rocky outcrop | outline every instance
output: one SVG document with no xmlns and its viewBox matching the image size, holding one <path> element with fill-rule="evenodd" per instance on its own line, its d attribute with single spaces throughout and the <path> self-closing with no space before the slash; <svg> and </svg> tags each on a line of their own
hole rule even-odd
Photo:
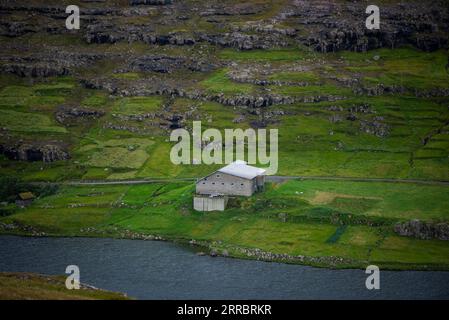
<svg viewBox="0 0 449 320">
<path fill-rule="evenodd" d="M 18 37 L 28 33 L 34 33 L 38 31 L 39 29 L 35 26 L 27 22 L 20 21 L 11 21 L 13 22 L 5 21 L 1 21 L 0 24 L 0 34 L 1 36 L 12 37 Z"/>
<path fill-rule="evenodd" d="M 299 42 L 321 52 L 333 52 L 343 50 L 357 51 L 361 52 L 382 47 L 393 48 L 403 44 L 411 44 L 421 49 L 431 51 L 447 46 L 449 30 L 447 3 L 443 1 L 433 1 L 382 4 L 381 9 L 381 30 L 368 30 L 365 26 L 365 11 L 367 4 L 363 2 L 340 2 L 320 0 L 316 1 L 296 0 L 291 5 L 284 8 L 278 16 L 276 20 L 299 24 L 299 29 L 303 30 L 304 36 L 297 36 Z"/>
<path fill-rule="evenodd" d="M 138 58 L 131 62 L 130 69 L 134 71 L 152 72 L 165 73 L 169 73 L 177 69 L 180 69 L 184 67 L 186 62 L 186 59 L 179 57 L 175 57 L 160 55 L 154 55 L 152 56 L 143 56 Z"/>
<path fill-rule="evenodd" d="M 349 112 L 345 117 L 342 113 L 345 109 L 340 106 L 330 106 L 325 109 L 332 112 L 328 119 L 332 123 L 337 123 L 345 121 L 345 120 L 353 122 L 359 123 L 359 128 L 361 132 L 376 136 L 382 138 L 386 137 L 390 134 L 391 128 L 390 124 L 385 123 L 384 117 L 380 116 L 371 116 L 377 112 L 369 105 L 367 104 L 362 104 L 358 105 L 353 105 L 346 110 Z"/>
<path fill-rule="evenodd" d="M 407 89 L 401 86 L 387 86 L 382 84 L 378 84 L 378 85 L 370 87 L 356 85 L 353 89 L 353 92 L 358 95 L 376 96 L 390 94 L 402 94 L 407 92 Z"/>
<path fill-rule="evenodd" d="M 244 2 L 231 5 L 222 4 L 220 5 L 213 5 L 199 13 L 202 16 L 225 16 L 246 15 L 251 15 L 255 14 L 260 13 L 267 9 L 267 5 L 257 5 L 250 3 L 245 3 Z"/>
<path fill-rule="evenodd" d="M 98 43 L 96 44 L 110 43 L 110 44 L 122 41 L 125 41 L 130 43 L 139 41 L 147 44 L 168 45 L 172 45 L 185 46 L 194 45 L 197 41 L 195 36 L 187 32 L 171 32 L 164 34 L 156 33 L 153 27 L 148 25 L 117 25 L 109 21 L 101 21 L 88 25 L 87 30 L 84 37 L 87 43 Z"/>
<path fill-rule="evenodd" d="M 394 226 L 394 231 L 398 234 L 402 236 L 406 236 L 421 239 L 430 239 L 449 240 L 449 223 L 428 223 L 418 220 L 413 220 L 403 223 L 399 223 Z"/>
<path fill-rule="evenodd" d="M 9 56 L 0 56 L 0 72 L 14 74 L 21 77 L 35 78 L 36 77 L 42 77 L 61 76 L 70 74 L 76 68 L 87 66 L 104 57 L 103 55 L 97 54 L 59 51 L 58 53 L 43 52 L 25 56 L 18 55 L 13 57 Z"/>
<path fill-rule="evenodd" d="M 8 63 L 0 66 L 0 72 L 5 73 L 9 73 L 14 74 L 20 77 L 32 78 L 41 77 L 61 76 L 70 74 L 70 69 L 60 65 L 55 65 L 44 63 L 34 63 L 30 64 L 18 63 Z"/>
<path fill-rule="evenodd" d="M 5 144 L 0 144 L 0 153 L 2 153 L 8 158 L 12 160 L 29 161 L 41 161 L 47 163 L 62 160 L 66 160 L 70 158 L 70 154 L 59 145 L 55 143 L 48 143 L 26 142 L 17 142 L 19 143 Z"/>
<path fill-rule="evenodd" d="M 89 43 L 108 43 L 141 41 L 150 44 L 171 45 L 191 45 L 200 41 L 206 41 L 212 44 L 244 50 L 272 48 L 297 43 L 311 47 L 319 52 L 332 52 L 341 50 L 364 51 L 384 47 L 393 48 L 403 44 L 412 45 L 424 50 L 431 51 L 449 46 L 449 14 L 446 2 L 442 0 L 400 3 L 386 3 L 381 5 L 381 30 L 368 30 L 365 26 L 365 16 L 366 3 L 353 1 L 299 0 L 291 0 L 280 5 L 276 4 L 244 2 L 222 3 L 203 1 L 190 2 L 169 0 L 129 0 L 128 7 L 105 2 L 85 3 L 81 20 L 86 27 L 85 40 Z M 68 34 L 62 21 L 67 17 L 64 6 L 29 3 L 18 4 L 12 1 L 4 1 L 0 6 L 0 14 L 5 17 L 0 24 L 0 35 L 11 37 L 18 37 L 28 33 L 43 32 L 55 34 Z M 173 29 L 180 30 L 186 29 L 182 22 L 193 18 L 199 19 L 198 29 L 191 30 L 192 34 L 181 32 L 170 34 L 158 32 L 160 26 L 173 25 Z M 142 16 L 148 17 L 148 23 L 126 23 L 125 17 Z M 41 15 L 44 22 L 37 24 L 21 18 L 33 14 Z M 258 17 L 263 13 L 269 13 L 266 19 Z M 207 28 L 199 27 L 206 22 Z"/>
<path fill-rule="evenodd" d="M 130 5 L 134 6 L 137 5 L 168 5 L 173 3 L 173 0 L 130 0 Z"/>
<path fill-rule="evenodd" d="M 16 221 L 10 223 L 6 223 L 0 222 L 0 230 L 8 232 L 18 232 L 28 234 L 34 237 L 40 237 L 47 236 L 47 234 L 46 233 L 41 231 L 35 227 L 34 226 L 26 225 Z"/>
<path fill-rule="evenodd" d="M 267 78 L 271 74 L 263 74 L 263 71 L 256 70 L 236 69 L 237 70 L 232 70 L 227 73 L 227 76 L 232 80 L 236 82 L 243 83 L 248 83 L 260 86 L 299 86 L 303 87 L 308 86 L 312 83 L 304 81 L 278 80 L 272 80 Z M 260 75 L 256 72 L 262 73 Z M 272 73 L 275 72 L 271 69 Z"/>
<path fill-rule="evenodd" d="M 381 138 L 387 137 L 390 133 L 390 127 L 386 124 L 383 121 L 383 117 L 376 117 L 372 120 L 361 120 L 360 123 L 360 130 L 365 133 L 369 134 L 374 135 Z"/>
<path fill-rule="evenodd" d="M 59 123 L 67 125 L 73 122 L 90 120 L 94 120 L 102 117 L 105 113 L 104 111 L 87 109 L 87 108 L 78 107 L 60 106 L 54 115 L 56 119 Z"/>
<path fill-rule="evenodd" d="M 297 32 L 295 28 L 291 28 L 273 25 L 274 24 L 268 24 L 260 22 L 249 22 L 244 25 L 233 26 L 233 31 L 242 32 L 253 32 L 260 33 L 284 35 L 292 37 L 296 36 Z"/>
<path fill-rule="evenodd" d="M 65 11 L 66 6 L 58 5 L 54 5 L 24 2 L 20 3 L 17 1 L 3 1 L 0 5 L 0 12 L 7 14 L 16 14 L 19 12 L 38 14 L 50 17 L 56 18 L 65 19 L 67 15 Z M 97 1 L 97 5 L 92 7 L 87 7 L 83 8 L 83 14 L 88 16 L 93 15 L 112 15 L 119 14 L 121 10 L 116 7 L 112 7 L 105 1 Z M 106 5 L 102 6 L 98 6 L 99 2 L 105 2 Z M 89 2 L 84 0 L 83 2 Z"/>
<path fill-rule="evenodd" d="M 269 35 L 265 35 L 249 34 L 238 32 L 230 32 L 232 33 L 209 34 L 204 33 L 199 36 L 199 41 L 205 41 L 214 45 L 219 45 L 223 47 L 228 47 L 235 48 L 241 50 L 263 49 L 267 49 L 277 47 L 283 47 L 288 45 L 288 42 L 280 37 L 276 34 Z"/>
<path fill-rule="evenodd" d="M 173 97 L 180 97 L 203 101 L 211 101 L 230 106 L 245 106 L 255 108 L 268 107 L 272 105 L 288 105 L 298 102 L 307 103 L 327 101 L 336 101 L 343 100 L 344 96 L 325 95 L 292 97 L 285 95 L 271 93 L 226 95 L 222 93 L 211 93 L 201 90 L 190 90 L 179 86 L 179 84 L 166 82 L 166 83 L 161 82 L 160 79 L 156 82 L 147 79 L 131 83 L 128 82 L 123 84 L 116 80 L 107 78 L 99 79 L 84 79 L 81 81 L 84 87 L 92 89 L 106 89 L 110 94 L 122 96 L 134 96 L 163 95 Z M 165 68 L 158 72 L 164 72 Z"/>
<path fill-rule="evenodd" d="M 151 26 L 143 25 L 126 25 L 118 26 L 109 22 L 99 22 L 89 25 L 85 37 L 86 43 L 110 43 L 110 44 L 122 41 L 131 42 L 141 41 L 147 44 L 189 46 L 199 42 L 207 42 L 211 44 L 243 50 L 264 49 L 287 46 L 289 42 L 284 38 L 285 34 L 281 32 L 267 32 L 266 30 L 260 33 L 256 34 L 250 32 L 246 33 L 236 31 L 220 33 L 211 33 L 198 30 L 193 33 L 183 32 L 172 32 L 164 34 L 158 33 Z"/>
</svg>

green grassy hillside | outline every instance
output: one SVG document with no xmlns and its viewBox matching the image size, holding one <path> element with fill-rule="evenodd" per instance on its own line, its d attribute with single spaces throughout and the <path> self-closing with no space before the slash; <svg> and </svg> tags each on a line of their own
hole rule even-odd
<svg viewBox="0 0 449 320">
<path fill-rule="evenodd" d="M 71 77 L 48 79 L 45 83 L 27 84 L 25 80 L 4 76 L 0 82 L 0 126 L 15 139 L 39 138 L 45 141 L 61 141 L 69 145 L 71 159 L 63 162 L 49 163 L 34 163 L 12 162 L 4 157 L 0 159 L 0 173 L 20 176 L 27 180 L 54 181 L 72 179 L 121 179 L 163 177 L 195 177 L 205 175 L 214 168 L 206 166 L 191 165 L 177 166 L 170 162 L 169 153 L 173 144 L 168 141 L 169 131 L 159 127 L 166 122 L 163 117 L 145 121 L 137 120 L 139 115 L 164 113 L 169 104 L 170 114 L 182 114 L 193 110 L 183 123 L 186 128 L 192 127 L 192 120 L 201 120 L 204 128 L 248 128 L 263 122 L 267 129 L 274 128 L 279 129 L 279 175 L 330 176 L 394 178 L 432 180 L 449 180 L 449 143 L 448 124 L 449 118 L 448 99 L 439 97 L 416 97 L 410 92 L 427 88 L 449 89 L 449 74 L 444 71 L 446 52 L 424 53 L 415 49 L 379 50 L 367 53 L 316 54 L 298 48 L 279 51 L 234 52 L 227 49 L 216 53 L 218 59 L 234 59 L 239 65 L 233 69 L 245 67 L 256 70 L 268 62 L 272 69 L 290 70 L 299 64 L 310 66 L 307 72 L 282 71 L 259 77 L 289 82 L 307 81 L 310 85 L 273 85 L 261 87 L 251 84 L 235 82 L 230 77 L 230 69 L 224 69 L 203 75 L 195 85 L 206 92 L 232 94 L 265 91 L 312 102 L 300 102 L 289 105 L 276 105 L 253 114 L 244 108 L 226 106 L 213 102 L 201 102 L 185 98 L 171 98 L 160 96 L 136 97 L 115 97 L 99 90 L 84 89 Z M 68 126 L 56 122 L 53 115 L 60 104 L 74 104 L 105 112 L 105 116 L 96 120 L 75 122 Z M 399 94 L 367 95 L 356 94 L 337 79 L 351 79 L 356 77 L 369 84 L 400 84 L 412 91 Z M 314 101 L 315 97 L 339 96 L 337 101 Z M 386 134 L 376 132 L 375 123 Z M 379 60 L 373 60 L 372 56 L 380 56 Z M 241 122 L 233 121 L 241 116 Z"/>
<path fill-rule="evenodd" d="M 405 269 L 449 269 L 449 247 L 444 240 L 423 240 L 401 237 L 392 231 L 395 223 L 417 218 L 428 222 L 447 221 L 448 210 L 445 203 L 449 195 L 449 189 L 445 186 L 437 186 L 391 183 L 316 181 L 293 181 L 267 185 L 267 191 L 250 198 L 232 199 L 225 212 L 207 213 L 196 212 L 192 208 L 193 185 L 189 183 L 153 184 L 126 186 L 65 186 L 57 194 L 39 199 L 30 207 L 0 220 L 3 233 L 49 235 L 142 238 L 153 238 L 157 237 L 184 242 L 193 240 L 222 254 L 248 258 L 252 251 L 258 249 L 275 254 L 285 254 L 292 257 L 277 257 L 264 259 L 336 267 L 363 267 L 370 263 L 378 265 L 382 268 Z M 305 256 L 304 260 L 298 262 L 292 256 Z"/>
</svg>

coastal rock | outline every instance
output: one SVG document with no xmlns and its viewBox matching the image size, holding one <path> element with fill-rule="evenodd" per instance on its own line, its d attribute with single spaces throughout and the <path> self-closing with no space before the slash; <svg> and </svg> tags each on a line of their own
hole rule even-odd
<svg viewBox="0 0 449 320">
<path fill-rule="evenodd" d="M 218 255 L 217 251 L 215 250 L 211 250 L 209 254 L 211 257 L 217 257 Z"/>
</svg>

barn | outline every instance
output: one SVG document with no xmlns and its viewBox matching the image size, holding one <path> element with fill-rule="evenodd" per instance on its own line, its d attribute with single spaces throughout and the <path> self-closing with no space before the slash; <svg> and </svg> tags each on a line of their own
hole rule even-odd
<svg viewBox="0 0 449 320">
<path fill-rule="evenodd" d="M 265 170 L 263 169 L 247 165 L 246 161 L 236 161 L 203 178 L 198 180 L 196 184 L 196 195 L 194 199 L 194 209 L 200 211 L 212 211 L 204 208 L 219 208 L 216 210 L 223 211 L 226 205 L 228 196 L 251 196 L 256 192 L 263 190 L 265 181 Z"/>
</svg>

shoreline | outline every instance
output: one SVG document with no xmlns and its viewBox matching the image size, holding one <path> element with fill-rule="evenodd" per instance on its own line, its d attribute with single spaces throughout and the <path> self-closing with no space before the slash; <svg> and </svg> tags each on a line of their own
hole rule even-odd
<svg viewBox="0 0 449 320">
<path fill-rule="evenodd" d="M 449 266 L 444 265 L 420 264 L 406 264 L 398 262 L 393 262 L 389 264 L 376 264 L 375 262 L 352 260 L 339 257 L 327 256 L 316 257 L 310 256 L 279 254 L 265 251 L 257 248 L 248 248 L 237 246 L 223 245 L 215 241 L 203 241 L 199 240 L 170 237 L 166 237 L 133 233 L 128 233 L 129 237 L 122 234 L 110 234 L 102 236 L 98 234 L 67 235 L 53 234 L 44 234 L 38 235 L 25 232 L 6 232 L 0 229 L 0 236 L 11 236 L 37 238 L 76 238 L 99 239 L 131 240 L 150 241 L 159 241 L 168 242 L 183 247 L 188 250 L 199 256 L 205 256 L 247 260 L 251 260 L 303 266 L 333 270 L 344 270 L 355 269 L 362 270 L 371 265 L 377 265 L 381 270 L 398 272 L 403 271 L 428 272 L 449 272 Z"/>
</svg>

